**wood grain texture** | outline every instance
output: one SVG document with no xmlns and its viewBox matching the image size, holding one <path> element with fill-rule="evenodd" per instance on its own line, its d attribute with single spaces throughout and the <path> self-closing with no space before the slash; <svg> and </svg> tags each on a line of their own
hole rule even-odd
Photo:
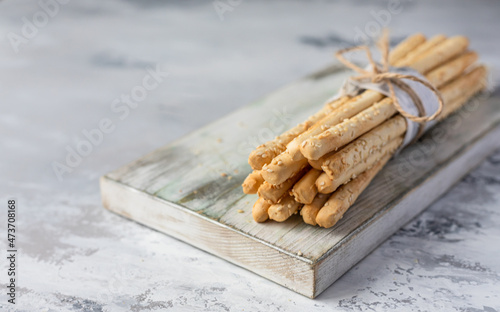
<svg viewBox="0 0 500 312">
<path fill-rule="evenodd" d="M 260 224 L 253 221 L 251 210 L 258 195 L 245 195 L 239 186 L 251 170 L 247 162 L 247 156 L 254 147 L 301 121 L 321 107 L 326 99 L 333 95 L 350 72 L 333 66 L 319 73 L 298 81 L 199 130 L 101 178 L 102 201 L 105 207 L 126 217 L 166 233 L 246 268 L 304 295 L 314 298 L 391 234 L 419 213 L 496 148 L 500 147 L 500 111 L 498 98 L 480 99 L 434 127 L 416 144 L 407 148 L 387 165 L 335 227 L 325 229 L 304 224 L 298 215 L 282 223 L 270 222 Z"/>
</svg>

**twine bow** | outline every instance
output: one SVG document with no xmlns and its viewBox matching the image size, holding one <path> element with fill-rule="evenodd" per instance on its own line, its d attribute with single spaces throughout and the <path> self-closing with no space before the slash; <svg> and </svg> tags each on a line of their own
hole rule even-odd
<svg viewBox="0 0 500 312">
<path fill-rule="evenodd" d="M 366 45 L 353 47 L 340 50 L 334 54 L 341 63 L 359 73 L 361 75 L 351 77 L 351 79 L 358 80 L 369 80 L 374 83 L 384 82 L 388 85 L 393 103 L 395 107 L 401 115 L 410 120 L 418 123 L 424 123 L 436 119 L 443 110 L 444 102 L 440 93 L 432 84 L 416 76 L 389 72 L 389 43 L 387 31 L 384 31 L 383 35 L 379 41 L 378 46 L 382 54 L 382 67 L 381 69 L 373 59 L 370 49 Z M 432 115 L 427 116 L 425 109 L 420 98 L 413 89 L 402 80 L 407 79 L 420 83 L 434 93 L 438 100 L 439 106 L 437 110 Z M 400 105 L 394 91 L 394 84 L 409 95 L 416 107 L 420 116 L 416 116 L 405 111 Z M 372 71 L 363 69 L 344 58 L 343 54 L 357 50 L 363 50 L 366 52 Z M 424 126 L 421 124 L 419 134 L 423 132 Z"/>
</svg>

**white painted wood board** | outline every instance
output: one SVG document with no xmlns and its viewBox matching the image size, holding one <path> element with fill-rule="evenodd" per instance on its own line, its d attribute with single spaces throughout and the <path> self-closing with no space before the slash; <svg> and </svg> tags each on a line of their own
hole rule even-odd
<svg viewBox="0 0 500 312">
<path fill-rule="evenodd" d="M 498 97 L 480 97 L 432 129 L 417 143 L 407 148 L 384 168 L 337 225 L 329 230 L 304 224 L 298 215 L 283 223 L 269 222 L 258 224 L 252 220 L 251 208 L 258 196 L 243 194 L 240 185 L 250 170 L 246 160 L 251 148 L 301 121 L 321 107 L 324 101 L 336 92 L 349 71 L 333 66 L 322 71 L 291 84 L 219 120 L 102 177 L 101 186 L 103 205 L 110 210 L 147 226 L 168 234 L 265 277 L 313 299 L 393 233 L 427 207 L 500 145 L 500 101 Z"/>
</svg>

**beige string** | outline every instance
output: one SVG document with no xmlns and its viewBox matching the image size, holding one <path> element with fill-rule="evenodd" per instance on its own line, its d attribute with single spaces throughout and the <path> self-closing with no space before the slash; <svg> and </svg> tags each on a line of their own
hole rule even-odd
<svg viewBox="0 0 500 312">
<path fill-rule="evenodd" d="M 369 79 L 374 83 L 384 82 L 388 85 L 393 103 L 396 108 L 401 115 L 408 119 L 421 124 L 418 137 L 423 133 L 425 123 L 437 118 L 443 110 L 444 102 L 440 93 L 432 84 L 413 75 L 408 75 L 391 72 L 389 72 L 389 43 L 387 31 L 384 31 L 383 35 L 379 41 L 378 46 L 382 53 L 382 69 L 374 61 L 370 50 L 367 45 L 353 47 L 340 50 L 335 54 L 339 61 L 348 67 L 361 74 L 350 79 L 359 80 L 364 80 Z M 435 113 L 429 116 L 426 115 L 425 109 L 420 98 L 413 89 L 404 82 L 403 79 L 408 79 L 419 83 L 425 86 L 435 94 L 438 100 L 439 106 Z M 405 111 L 400 105 L 395 94 L 393 85 L 395 85 L 409 95 L 416 107 L 420 116 L 413 115 Z M 370 71 L 363 69 L 344 58 L 343 54 L 357 50 L 365 50 L 372 70 Z"/>
</svg>

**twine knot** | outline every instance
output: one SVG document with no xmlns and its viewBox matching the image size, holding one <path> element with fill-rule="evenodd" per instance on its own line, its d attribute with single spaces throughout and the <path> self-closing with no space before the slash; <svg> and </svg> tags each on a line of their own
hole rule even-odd
<svg viewBox="0 0 500 312">
<path fill-rule="evenodd" d="M 335 55 L 341 63 L 359 73 L 360 75 L 351 77 L 351 79 L 358 80 L 368 80 L 374 83 L 387 83 L 393 103 L 399 113 L 406 118 L 417 123 L 425 123 L 435 119 L 439 116 L 443 109 L 444 103 L 440 92 L 431 83 L 416 76 L 397 73 L 389 71 L 389 42 L 387 30 L 384 32 L 378 43 L 378 47 L 382 54 L 382 68 L 374 61 L 369 47 L 365 45 L 352 47 L 337 51 Z M 407 79 L 420 83 L 434 93 L 438 100 L 439 105 L 437 110 L 431 115 L 427 116 L 425 109 L 419 96 L 410 86 L 402 80 Z M 371 66 L 371 71 L 362 68 L 344 58 L 343 54 L 356 50 L 364 50 Z M 416 116 L 404 110 L 400 105 L 394 90 L 394 85 L 409 95 L 418 111 L 420 116 Z"/>
</svg>

